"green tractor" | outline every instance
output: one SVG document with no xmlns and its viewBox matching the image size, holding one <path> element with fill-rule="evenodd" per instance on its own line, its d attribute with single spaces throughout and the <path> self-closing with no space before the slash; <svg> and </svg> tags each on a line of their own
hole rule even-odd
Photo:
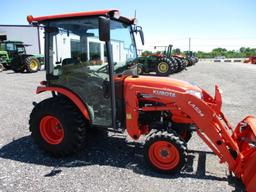
<svg viewBox="0 0 256 192">
<path fill-rule="evenodd" d="M 138 58 L 138 74 L 146 74 L 152 72 L 156 72 L 156 75 L 159 76 L 168 76 L 173 73 L 175 72 L 176 62 L 173 58 L 168 58 L 164 55 L 160 53 L 158 54 L 156 54 L 144 55 Z"/>
<path fill-rule="evenodd" d="M 30 73 L 36 72 L 40 70 L 42 64 L 43 66 L 44 62 L 44 57 L 41 55 L 34 55 L 28 54 L 27 55 L 25 46 L 29 46 L 31 45 L 27 45 L 20 41 L 2 41 L 4 42 L 0 42 L 0 71 L 4 69 L 4 68 L 8 70 L 10 69 L 14 71 L 15 72 L 22 72 L 26 71 Z"/>
<path fill-rule="evenodd" d="M 188 66 L 190 66 L 194 65 L 198 62 L 198 58 L 196 57 L 194 52 L 190 51 L 185 51 L 186 59 L 187 59 L 189 63 Z"/>
<path fill-rule="evenodd" d="M 187 64 L 185 59 L 184 58 L 184 57 L 179 54 L 172 55 L 172 45 L 167 45 L 169 46 L 155 46 L 155 48 L 160 47 L 165 48 L 165 51 L 154 54 L 144 55 L 138 58 L 138 72 L 139 74 L 143 74 L 151 72 L 156 72 L 156 75 L 161 76 L 169 76 L 170 74 L 177 73 L 182 71 L 186 68 Z"/>
</svg>

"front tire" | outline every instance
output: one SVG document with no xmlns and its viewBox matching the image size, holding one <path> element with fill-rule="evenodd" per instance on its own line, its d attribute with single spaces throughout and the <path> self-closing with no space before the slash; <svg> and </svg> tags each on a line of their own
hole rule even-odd
<svg viewBox="0 0 256 192">
<path fill-rule="evenodd" d="M 82 115 L 73 103 L 66 98 L 61 96 L 56 97 L 47 99 L 41 102 L 35 106 L 30 116 L 30 122 L 29 120 L 31 135 L 37 145 L 44 150 L 54 156 L 59 157 L 66 156 L 76 152 L 80 150 L 84 147 L 85 142 L 86 130 L 86 123 Z"/>
<path fill-rule="evenodd" d="M 146 140 L 144 149 L 144 153 L 145 159 L 150 168 L 151 168 L 156 171 L 162 173 L 176 173 L 181 171 L 187 161 L 187 150 L 185 142 L 173 133 L 170 133 L 161 131 L 157 131 L 149 136 Z"/>
</svg>

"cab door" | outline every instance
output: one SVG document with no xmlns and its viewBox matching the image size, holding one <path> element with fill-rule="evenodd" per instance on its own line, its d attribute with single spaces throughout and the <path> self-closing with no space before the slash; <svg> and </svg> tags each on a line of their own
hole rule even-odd
<svg viewBox="0 0 256 192">
<path fill-rule="evenodd" d="M 95 18 L 77 19 L 75 20 L 51 22 L 46 38 L 50 40 L 45 42 L 49 49 L 49 59 L 47 62 L 49 66 L 46 66 L 48 75 L 47 76 L 50 86 L 55 86 L 62 87 L 69 90 L 78 96 L 88 108 L 93 125 L 108 127 L 113 127 L 112 120 L 113 122 L 111 99 L 111 91 L 109 68 L 108 62 L 104 61 L 104 51 L 103 49 L 105 42 L 99 40 L 98 19 L 97 17 Z"/>
</svg>

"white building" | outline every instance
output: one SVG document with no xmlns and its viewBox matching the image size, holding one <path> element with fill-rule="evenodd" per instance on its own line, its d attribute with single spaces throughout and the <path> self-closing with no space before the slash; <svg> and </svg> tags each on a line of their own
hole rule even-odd
<svg viewBox="0 0 256 192">
<path fill-rule="evenodd" d="M 6 36 L 6 39 L 12 41 L 21 41 L 32 46 L 25 47 L 28 54 L 44 54 L 44 29 L 41 27 L 36 27 L 29 25 L 0 25 L 0 36 Z M 55 62 L 65 58 L 72 58 L 71 47 L 73 51 L 77 47 L 79 47 L 79 38 L 81 37 L 74 35 L 70 35 L 68 36 L 64 34 L 62 35 L 58 35 L 56 40 L 58 48 L 61 52 L 56 51 L 56 45 L 54 45 L 54 58 Z M 86 44 L 86 49 L 91 51 L 87 51 L 87 58 L 90 59 L 92 58 L 94 52 L 100 53 L 100 58 L 102 61 L 106 61 L 106 49 L 103 42 L 99 41 L 98 37 L 89 37 L 85 40 Z M 128 50 L 124 48 L 124 42 L 116 40 L 111 41 L 113 53 L 113 58 L 114 62 L 120 62 L 125 61 L 128 56 L 129 52 Z"/>
<path fill-rule="evenodd" d="M 14 41 L 21 41 L 25 43 L 23 44 L 27 44 L 32 45 L 27 47 L 26 46 L 27 53 L 30 54 L 43 54 L 44 52 L 44 33 L 43 28 L 39 27 L 35 27 L 28 25 L 0 25 L 0 34 L 1 36 L 5 36 L 7 40 Z"/>
</svg>

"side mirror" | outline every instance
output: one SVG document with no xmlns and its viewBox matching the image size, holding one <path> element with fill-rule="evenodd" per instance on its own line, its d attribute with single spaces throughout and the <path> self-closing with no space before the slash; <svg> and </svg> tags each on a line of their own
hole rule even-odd
<svg viewBox="0 0 256 192">
<path fill-rule="evenodd" d="M 101 16 L 100 18 L 99 16 L 99 37 L 100 41 L 106 41 L 104 42 L 110 41 L 110 19 L 109 19 L 105 17 Z"/>
<path fill-rule="evenodd" d="M 145 42 L 144 38 L 144 34 L 141 26 L 136 26 L 136 34 L 138 31 L 141 39 L 142 44 L 143 46 Z"/>
</svg>

